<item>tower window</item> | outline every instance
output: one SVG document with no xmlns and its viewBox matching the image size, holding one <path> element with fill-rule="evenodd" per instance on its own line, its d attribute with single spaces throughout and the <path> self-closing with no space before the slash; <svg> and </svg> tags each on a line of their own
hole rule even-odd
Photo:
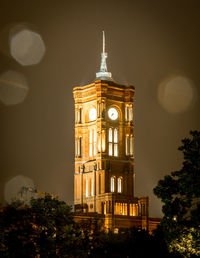
<svg viewBox="0 0 200 258">
<path fill-rule="evenodd" d="M 131 105 L 126 105 L 125 108 L 125 120 L 126 122 L 130 122 L 133 121 L 133 106 Z"/>
<path fill-rule="evenodd" d="M 129 107 L 130 106 L 126 105 L 125 110 L 125 121 L 129 121 Z"/>
<path fill-rule="evenodd" d="M 111 188 L 111 192 L 114 192 L 115 190 L 115 177 L 111 177 L 111 182 L 110 180 L 111 185 L 110 186 Z"/>
<path fill-rule="evenodd" d="M 130 155 L 133 156 L 134 154 L 134 139 L 132 135 L 131 134 L 130 141 Z"/>
<path fill-rule="evenodd" d="M 108 138 L 109 146 L 109 156 L 118 156 L 118 130 L 116 127 L 115 129 L 109 128 Z"/>
<path fill-rule="evenodd" d="M 126 155 L 129 156 L 133 156 L 134 154 L 134 139 L 133 135 L 129 136 L 128 134 L 126 137 L 126 145 L 125 143 L 126 151 Z"/>
<path fill-rule="evenodd" d="M 113 132 L 112 128 L 109 128 L 109 155 L 112 156 L 113 154 L 113 138 L 112 135 L 113 134 L 112 130 Z"/>
<path fill-rule="evenodd" d="M 122 179 L 120 176 L 117 180 L 117 192 L 120 193 L 122 192 Z"/>
<path fill-rule="evenodd" d="M 118 156 L 118 131 L 115 127 L 114 132 L 114 156 Z"/>
<path fill-rule="evenodd" d="M 133 105 L 130 105 L 129 110 L 129 121 L 133 121 Z"/>
<path fill-rule="evenodd" d="M 94 154 L 95 156 L 97 152 L 97 136 L 96 129 L 90 129 L 89 134 L 89 155 L 91 158 Z"/>
</svg>

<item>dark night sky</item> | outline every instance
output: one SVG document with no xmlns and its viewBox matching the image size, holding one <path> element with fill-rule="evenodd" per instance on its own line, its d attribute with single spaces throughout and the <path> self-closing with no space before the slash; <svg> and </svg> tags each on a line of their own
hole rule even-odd
<svg viewBox="0 0 200 258">
<path fill-rule="evenodd" d="M 161 202 L 152 194 L 152 189 L 162 177 L 181 167 L 182 155 L 177 150 L 182 138 L 189 136 L 189 130 L 200 129 L 200 106 L 199 102 L 200 86 L 200 74 L 199 70 L 200 54 L 200 0 L 173 0 L 163 1 L 122 0 L 98 1 L 36 0 L 22 1 L 0 0 L 0 92 L 3 96 L 0 105 L 0 203 L 4 200 L 6 183 L 15 176 L 20 175 L 31 178 L 39 190 L 56 194 L 72 205 L 73 199 L 74 126 L 74 111 L 72 91 L 73 87 L 90 83 L 95 80 L 95 73 L 99 70 L 102 39 L 102 29 L 106 34 L 106 46 L 108 54 L 108 69 L 112 74 L 115 81 L 136 86 L 135 111 L 135 153 L 136 195 L 150 195 L 150 216 L 161 217 Z M 23 66 L 12 57 L 9 51 L 9 45 L 14 34 L 21 24 L 41 35 L 46 51 L 40 63 L 33 65 Z M 5 72 L 11 70 L 25 76 L 29 90 L 23 102 L 13 105 L 9 103 L 9 98 L 15 99 L 25 89 L 21 87 L 13 87 L 16 77 L 12 73 L 8 73 L 6 80 L 10 79 L 9 88 L 2 91 L 1 87 L 5 86 Z"/>
</svg>

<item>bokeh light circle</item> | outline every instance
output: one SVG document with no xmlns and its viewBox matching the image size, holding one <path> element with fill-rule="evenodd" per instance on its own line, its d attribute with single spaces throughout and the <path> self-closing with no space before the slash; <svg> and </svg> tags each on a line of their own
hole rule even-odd
<svg viewBox="0 0 200 258">
<path fill-rule="evenodd" d="M 25 97 L 27 96 L 28 90 L 28 86 L 27 82 L 25 78 L 22 74 L 15 71 L 7 71 L 0 75 L 0 100 L 6 105 L 13 105 L 18 104 L 24 101 Z"/>
<path fill-rule="evenodd" d="M 167 111 L 171 113 L 180 113 L 185 111 L 189 109 L 192 105 L 194 101 L 195 90 L 193 82 L 188 78 L 180 75 L 176 75 L 178 76 L 172 76 L 164 80 L 159 84 L 158 91 L 158 98 L 159 102 L 163 108 Z"/>
<path fill-rule="evenodd" d="M 28 189 L 34 189 L 35 187 L 33 181 L 33 180 L 28 177 L 21 175 L 17 175 L 11 179 L 5 184 L 4 191 L 4 197 L 6 201 L 7 202 L 9 203 L 13 201 L 14 200 L 20 199 L 21 195 L 20 193 L 24 187 Z M 26 195 L 25 201 L 29 201 L 34 195 L 35 194 L 30 191 L 28 191 Z"/>
<path fill-rule="evenodd" d="M 40 63 L 45 53 L 45 45 L 43 40 L 40 34 L 32 30 L 27 26 L 23 25 L 18 25 L 11 29 L 10 31 L 9 41 L 10 49 L 10 53 L 13 58 L 22 65 L 25 66 L 34 65 Z"/>
</svg>

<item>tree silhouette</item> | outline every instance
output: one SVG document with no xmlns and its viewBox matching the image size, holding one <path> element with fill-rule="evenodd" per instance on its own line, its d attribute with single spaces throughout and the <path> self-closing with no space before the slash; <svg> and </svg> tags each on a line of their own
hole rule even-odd
<svg viewBox="0 0 200 258">
<path fill-rule="evenodd" d="M 182 145 L 177 149 L 183 152 L 184 159 L 182 167 L 179 171 L 172 172 L 171 175 L 165 176 L 163 180 L 160 180 L 154 190 L 155 195 L 160 198 L 164 205 L 163 204 L 162 210 L 164 214 L 161 224 L 165 233 L 166 240 L 172 249 L 176 246 L 180 246 L 180 248 L 176 249 L 179 252 L 185 240 L 190 234 L 191 246 L 192 244 L 191 251 L 186 247 L 186 253 L 182 252 L 185 255 L 196 255 L 200 254 L 200 246 L 198 241 L 198 237 L 200 234 L 200 131 L 190 131 L 191 138 L 186 138 L 182 140 Z"/>
</svg>

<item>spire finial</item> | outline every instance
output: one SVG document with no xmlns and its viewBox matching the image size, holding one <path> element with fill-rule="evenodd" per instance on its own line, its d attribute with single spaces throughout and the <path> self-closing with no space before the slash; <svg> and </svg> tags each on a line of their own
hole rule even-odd
<svg viewBox="0 0 200 258">
<path fill-rule="evenodd" d="M 112 80 L 112 74 L 109 72 L 107 72 L 107 66 L 106 62 L 107 54 L 105 51 L 105 33 L 103 30 L 103 50 L 101 56 L 101 61 L 100 72 L 96 73 L 96 77 L 97 79 L 108 80 Z"/>
<path fill-rule="evenodd" d="M 103 53 L 105 53 L 105 34 L 103 30 Z"/>
</svg>

